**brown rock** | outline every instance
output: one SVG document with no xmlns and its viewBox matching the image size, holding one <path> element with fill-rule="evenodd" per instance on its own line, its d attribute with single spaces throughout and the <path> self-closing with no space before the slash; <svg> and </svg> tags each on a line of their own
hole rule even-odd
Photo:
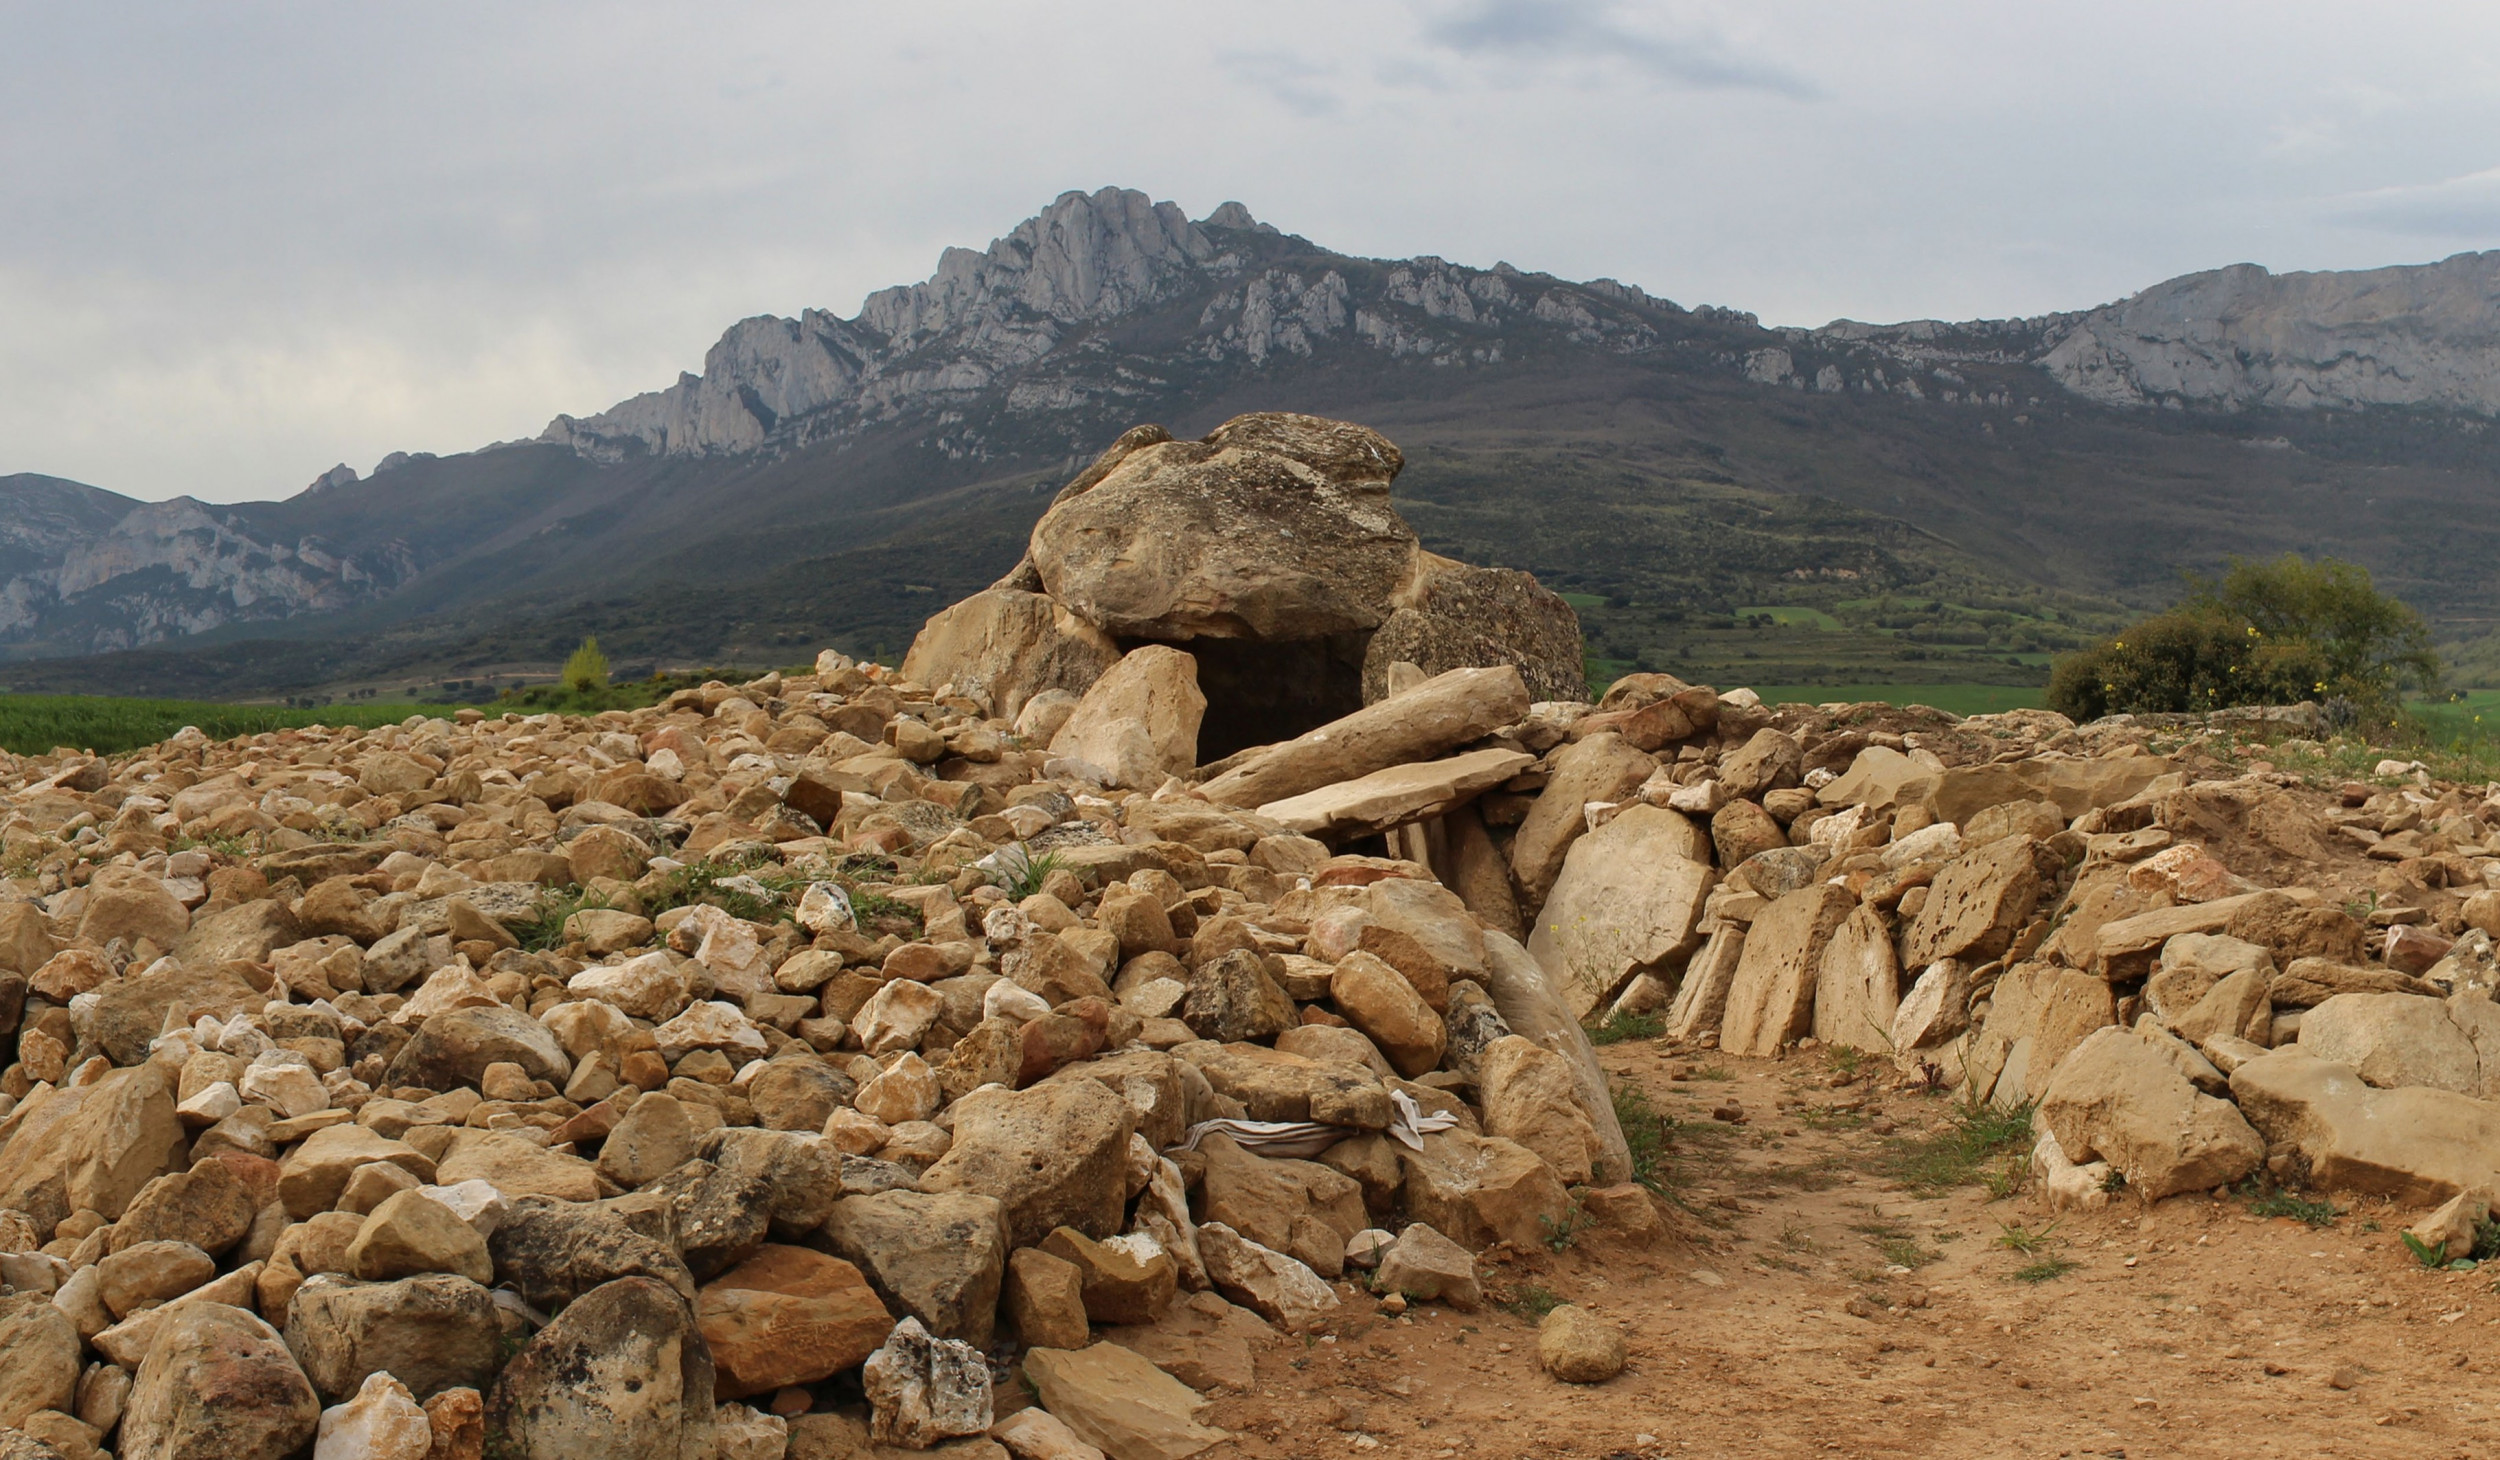
<svg viewBox="0 0 2500 1460">
<path fill-rule="evenodd" d="M 1981 962 L 2004 953 L 2038 901 L 2040 888 L 2030 841 L 2009 837 L 1962 855 L 1937 874 L 1925 902 L 1902 940 L 1903 962 L 1920 968 L 1947 956 Z"/>
<path fill-rule="evenodd" d="M 1551 777 L 1512 840 L 1511 867 L 1520 886 L 1531 902 L 1542 902 L 1559 875 L 1571 845 L 1586 831 L 1585 804 L 1592 801 L 1621 802 L 1637 789 L 1655 768 L 1655 760 L 1615 735 L 1606 732 L 1555 750 Z"/>
<path fill-rule="evenodd" d="M 1524 717 L 1531 701 L 1517 668 L 1505 667 L 1452 669 L 1415 688 L 1334 721 L 1296 739 L 1249 753 L 1239 764 L 1203 784 L 1200 793 L 1221 806 L 1263 806 L 1402 765 L 1435 759 Z"/>
<path fill-rule="evenodd" d="M 1092 1322 L 1106 1324 L 1151 1324 L 1177 1293 L 1178 1269 L 1170 1253 L 1159 1250 L 1144 1258 L 1116 1242 L 1099 1242 L 1065 1227 L 1054 1230 L 1042 1245 L 1042 1250 L 1078 1268 L 1084 1313 Z"/>
<path fill-rule="evenodd" d="M 717 1394 L 722 1401 L 818 1381 L 858 1365 L 883 1343 L 894 1321 L 858 1269 L 848 1262 L 803 1248 L 767 1245 L 754 1256 L 702 1287 L 696 1309 L 699 1328 L 717 1371 Z"/>
<path fill-rule="evenodd" d="M 1124 1099 L 1092 1081 L 1049 1082 L 1021 1091 L 974 1091 L 954 1103 L 955 1137 L 949 1152 L 924 1173 L 919 1186 L 927 1192 L 965 1191 L 997 1198 L 1003 1204 L 1010 1246 L 1034 1245 L 1062 1224 L 1099 1239 L 1117 1232 L 1125 1203 L 1126 1146 L 1137 1124 L 1135 1111 Z"/>
<path fill-rule="evenodd" d="M 1026 1355 L 1024 1371 L 1044 1409 L 1067 1425 L 1080 1439 L 1116 1460 L 1186 1460 L 1231 1437 L 1196 1420 L 1207 1401 L 1139 1355 L 1113 1343 L 1100 1343 L 1078 1351 L 1039 1349 Z"/>
<path fill-rule="evenodd" d="M 1751 926 L 1729 990 L 1719 1046 L 1733 1054 L 1766 1057 L 1811 1031 L 1812 999 L 1826 946 L 1855 903 L 1846 889 L 1816 882 L 1775 901 Z"/>
<path fill-rule="evenodd" d="M 1356 951 L 1339 960 L 1331 977 L 1330 994 L 1341 1015 L 1370 1038 L 1400 1073 L 1412 1078 L 1436 1067 L 1447 1042 L 1447 1027 L 1408 980 L 1393 967 L 1371 954 Z"/>
<path fill-rule="evenodd" d="M 1011 1254 L 1005 1272 L 1005 1302 L 1007 1314 L 1019 1337 L 1028 1348 L 1083 1348 L 1090 1338 L 1081 1271 L 1074 1263 L 1037 1248 L 1020 1248 Z"/>
</svg>

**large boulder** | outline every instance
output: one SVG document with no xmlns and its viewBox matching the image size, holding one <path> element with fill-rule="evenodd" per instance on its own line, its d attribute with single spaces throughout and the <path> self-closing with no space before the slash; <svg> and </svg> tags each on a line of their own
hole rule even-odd
<svg viewBox="0 0 2500 1460">
<path fill-rule="evenodd" d="M 673 1246 L 610 1204 L 577 1203 L 541 1196 L 524 1196 L 511 1202 L 489 1237 L 489 1250 L 500 1281 L 513 1287 L 532 1305 L 550 1309 L 561 1308 L 594 1289 L 630 1276 L 657 1280 L 691 1303 L 697 1292 L 692 1275 Z"/>
<path fill-rule="evenodd" d="M 439 1091 L 480 1084 L 487 1064 L 516 1063 L 532 1080 L 546 1080 L 561 1087 L 570 1074 L 570 1062 L 552 1032 L 524 1012 L 501 1006 L 456 1008 L 427 1018 L 393 1060 L 385 1079 L 389 1085 L 420 1087 Z"/>
<path fill-rule="evenodd" d="M 1197 765 L 1198 735 L 1208 702 L 1198 683 L 1196 661 L 1188 654 L 1165 645 L 1149 644 L 1128 653 L 1096 679 L 1050 744 L 1052 754 L 1082 761 L 1108 772 L 1114 785 L 1151 790 L 1169 776 L 1185 773 Z"/>
<path fill-rule="evenodd" d="M 117 1065 L 137 1065 L 146 1058 L 150 1042 L 164 1030 L 169 1014 L 188 1025 L 204 1014 L 225 1019 L 242 1012 L 257 1012 L 269 997 L 238 977 L 210 968 L 176 966 L 112 982 L 98 991 L 99 999 L 88 1020 L 96 1044 Z"/>
<path fill-rule="evenodd" d="M 186 1141 L 164 1073 L 154 1065 L 114 1070 L 88 1085 L 52 1089 L 30 1099 L 0 1126 L 0 1208 L 28 1214 L 44 1236 L 75 1211 L 86 1209 L 117 1219 L 150 1182 L 176 1164 Z"/>
<path fill-rule="evenodd" d="M 1056 1226 L 1070 1226 L 1092 1238 L 1112 1237 L 1119 1229 L 1124 1208 L 1127 1147 L 1138 1120 L 1134 1106 L 1099 1083 L 1083 1080 L 1044 1083 L 1023 1091 L 975 1090 L 953 1104 L 954 1140 L 947 1153 L 924 1172 L 919 1186 L 926 1192 L 967 1192 L 998 1199 L 1011 1248 L 1038 1244 Z"/>
<path fill-rule="evenodd" d="M 123 1413 L 117 1453 L 161 1460 L 235 1460 L 247 1456 L 284 1456 L 313 1440 L 320 1412 L 319 1398 L 276 1331 L 254 1314 L 236 1307 L 204 1302 L 185 1305 L 165 1315 L 137 1369 Z"/>
<path fill-rule="evenodd" d="M 2478 993 L 2465 993 L 2449 1001 L 2403 993 L 2356 993 L 2333 995 L 2304 1014 L 2297 1039 L 2299 1049 L 2317 1059 L 2352 1066 L 2369 1085 L 2382 1088 L 2419 1086 L 2490 1098 L 2496 1091 L 2486 1088 L 2478 1042 L 2470 1031 L 2500 1021 L 2500 1008 Z"/>
<path fill-rule="evenodd" d="M 842 1199 L 822 1229 L 823 1240 L 858 1269 L 879 1297 L 894 1311 L 919 1318 L 932 1334 L 987 1347 L 992 1336 L 1007 1253 L 1002 1206 L 995 1198 L 963 1192 L 935 1193 L 895 1190 Z"/>
<path fill-rule="evenodd" d="M 1718 879 L 1710 864 L 1710 838 L 1679 812 L 1638 804 L 1571 844 L 1527 946 L 1565 995 L 1576 1018 L 1615 996 L 1638 972 L 1670 972 L 1700 944 L 1699 923 L 1704 902 Z"/>
<path fill-rule="evenodd" d="M 81 1371 L 81 1335 L 66 1312 L 39 1293 L 22 1293 L 0 1299 L 0 1428 L 22 1426 L 30 1415 L 43 1410 L 68 1411 L 72 1408 Z"/>
<path fill-rule="evenodd" d="M 2326 1061 L 2293 1046 L 2244 1063 L 2231 1074 L 2231 1093 L 2246 1117 L 2269 1143 L 2289 1143 L 2308 1164 L 2311 1181 L 2323 1188 L 2384 1195 L 2409 1205 L 2431 1205 L 2489 1181 L 2500 1168 L 2500 1105 L 2452 1092 L 2418 1087 L 2389 1090 L 2373 1089 L 2352 1066 Z"/>
<path fill-rule="evenodd" d="M 1861 905 L 1851 911 L 1829 940 L 1818 968 L 1812 1015 L 1813 1035 L 1825 1044 L 1848 1046 L 1867 1051 L 1884 1050 L 1901 1003 L 1901 971 L 1891 930 L 1873 908 Z"/>
<path fill-rule="evenodd" d="M 2201 1093 L 2168 1055 L 2148 1039 L 2112 1026 L 2094 1033 L 2060 1064 L 2040 1100 L 2040 1117 L 2071 1161 L 2107 1160 L 2146 1201 L 2234 1182 L 2256 1168 L 2266 1155 L 2267 1143 L 2230 1102 Z"/>
<path fill-rule="evenodd" d="M 1415 535 L 1389 504 L 1389 485 L 1403 463 L 1396 446 L 1363 427 L 1282 412 L 1235 417 L 1199 442 L 1164 440 L 1126 450 L 1100 478 L 1072 483 L 1034 527 L 1029 558 L 1045 592 L 1085 621 L 1117 637 L 1180 640 L 1204 637 L 1299 641 L 1377 629 L 1393 613 L 1392 598 L 1410 576 L 1419 550 Z"/>
<path fill-rule="evenodd" d="M 698 1325 L 717 1372 L 718 1398 L 729 1399 L 822 1380 L 861 1363 L 884 1342 L 894 1320 L 853 1264 L 804 1248 L 769 1245 L 702 1288 L 697 1305 Z"/>
<path fill-rule="evenodd" d="M 1024 1358 L 1024 1374 L 1045 1410 L 1065 1424 L 1082 1443 L 1115 1460 L 1185 1460 L 1229 1438 L 1227 1432 L 1197 1422 L 1209 1402 L 1145 1358 L 1117 1344 L 1104 1341 L 1079 1350 L 1035 1349 Z"/>
<path fill-rule="evenodd" d="M 1054 689 L 1081 696 L 1122 656 L 1119 646 L 1107 635 L 1042 594 L 1008 588 L 994 588 L 969 597 L 931 617 L 914 640 L 901 670 L 905 678 L 933 686 L 952 684 L 957 691 L 986 701 L 993 715 L 1012 721 L 1035 695 Z"/>
<path fill-rule="evenodd" d="M 716 1374 L 687 1301 L 660 1282 L 626 1277 L 585 1293 L 531 1339 L 499 1376 L 487 1401 L 487 1430 L 501 1435 L 509 1460 L 573 1460 L 594 1455 L 606 1460 L 680 1460 L 710 1420 Z"/>
<path fill-rule="evenodd" d="M 1468 564 L 1420 552 L 1413 573 L 1391 598 L 1395 609 L 1372 635 L 1363 660 L 1363 693 L 1368 703 L 1388 695 L 1388 666 L 1401 662 L 1417 665 L 1427 676 L 1466 666 L 1510 665 L 1519 671 L 1533 699 L 1540 701 L 1578 701 L 1586 692 L 1582 629 L 1571 606 L 1525 571 Z"/>
<path fill-rule="evenodd" d="M 1573 843 L 1587 832 L 1586 804 L 1590 802 L 1620 802 L 1638 788 L 1656 768 L 1656 760 L 1613 732 L 1602 732 L 1559 749 L 1553 753 L 1550 779 L 1513 836 L 1510 861 L 1516 881 L 1531 903 L 1543 902 L 1553 887 Z"/>
<path fill-rule="evenodd" d="M 1901 956 L 1907 965 L 1922 967 L 1938 959 L 1952 957 L 1981 962 L 2005 952 L 2039 900 L 2041 887 L 2029 838 L 2009 837 L 1961 856 L 1936 875 L 1925 902 L 1902 941 Z"/>
<path fill-rule="evenodd" d="M 1758 917 L 1749 930 L 1727 997 L 1719 1047 L 1733 1054 L 1766 1058 L 1811 1031 L 1813 1002 L 1826 945 L 1856 905 L 1853 896 L 1845 889 L 1818 881 L 1778 899 Z"/>
<path fill-rule="evenodd" d="M 1630 1152 L 1614 1108 L 1611 1085 L 1588 1034 L 1555 980 L 1512 937 L 1490 932 L 1485 938 L 1487 960 L 1483 986 L 1510 1032 L 1540 1045 L 1562 1058 L 1570 1070 L 1579 1107 L 1591 1124 L 1599 1143 L 1598 1180 L 1619 1181 L 1631 1176 Z"/>
<path fill-rule="evenodd" d="M 502 1331 L 494 1302 L 485 1287 L 455 1275 L 435 1274 L 390 1282 L 358 1282 L 327 1273 L 310 1277 L 291 1297 L 285 1317 L 285 1343 L 323 1398 L 335 1403 L 355 1394 L 370 1375 L 387 1371 L 422 1399 L 449 1388 L 480 1388 L 491 1380 L 502 1360 Z"/>
</svg>

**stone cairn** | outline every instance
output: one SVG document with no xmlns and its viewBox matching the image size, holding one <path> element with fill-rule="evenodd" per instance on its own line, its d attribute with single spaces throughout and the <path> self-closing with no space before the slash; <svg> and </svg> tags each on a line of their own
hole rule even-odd
<svg viewBox="0 0 2500 1460">
<path fill-rule="evenodd" d="M 2399 767 L 2336 791 L 2211 755 L 2182 727 L 1786 705 L 1644 673 L 1584 700 L 1569 609 L 1528 579 L 1426 555 L 1386 502 L 1397 450 L 1363 427 L 1272 414 L 1239 418 L 1197 443 L 1134 430 L 1060 495 L 1009 580 L 934 617 L 899 672 L 825 653 L 812 674 L 686 689 L 654 708 L 581 717 L 457 715 L 211 742 L 194 730 L 128 755 L 0 757 L 0 1456 L 31 1457 L 838 1457 L 940 1448 L 960 1458 L 1175 1460 L 1218 1443 L 1210 1397 L 1252 1389 L 1258 1344 L 1340 1323 L 1357 1302 L 1480 1304 L 1476 1254 L 1594 1225 L 1629 1243 L 1663 1235 L 1582 1023 L 1610 1012 L 1658 1019 L 1668 1040 L 1762 1057 L 1811 1041 L 1880 1053 L 1908 1078 L 2038 1113 L 2034 1168 L 2063 1202 L 2154 1199 L 2267 1174 L 2448 1204 L 2416 1231 L 2469 1247 L 2500 1157 L 2499 894 L 2482 891 L 2500 800 Z M 1623 1365 L 1620 1337 L 1557 1309 L 1539 1350 L 1557 1380 L 1600 1383 Z M 2358 918 L 2316 888 L 2353 874 L 2388 894 Z"/>
</svg>

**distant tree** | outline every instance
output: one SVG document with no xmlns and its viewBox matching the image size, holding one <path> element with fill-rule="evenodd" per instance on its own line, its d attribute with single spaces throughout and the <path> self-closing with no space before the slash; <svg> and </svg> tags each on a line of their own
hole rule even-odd
<svg viewBox="0 0 2500 1460">
<path fill-rule="evenodd" d="M 599 647 L 595 636 L 587 636 L 567 660 L 562 673 L 562 680 L 567 690 L 577 694 L 590 695 L 605 691 L 609 685 L 609 661 Z"/>
<path fill-rule="evenodd" d="M 2332 559 L 2311 561 L 2289 554 L 2264 563 L 2235 560 L 2219 581 L 2191 580 L 2191 594 L 2176 607 L 2055 662 L 2046 698 L 2050 707 L 2081 721 L 2113 713 L 2201 711 L 2243 705 L 2343 699 L 2372 718 L 2392 718 L 2405 688 L 2433 688 L 2441 675 L 2426 624 L 2414 609 L 2375 589 L 2366 568 Z"/>
</svg>

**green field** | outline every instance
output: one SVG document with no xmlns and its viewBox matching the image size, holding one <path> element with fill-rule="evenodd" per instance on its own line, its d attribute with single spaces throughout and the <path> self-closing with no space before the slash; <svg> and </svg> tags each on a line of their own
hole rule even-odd
<svg viewBox="0 0 2500 1460">
<path fill-rule="evenodd" d="M 1802 627 L 1824 632 L 1841 632 L 1845 626 L 1830 614 L 1812 607 L 1786 606 L 1749 606 L 1736 608 L 1733 615 L 1740 621 L 1760 616 L 1784 627 Z"/>
<path fill-rule="evenodd" d="M 1899 705 L 1921 704 L 1963 716 L 2039 707 L 2044 691 L 2026 687 L 1960 684 L 1860 684 L 1850 685 L 1754 686 L 1766 704 L 1879 701 Z"/>
<path fill-rule="evenodd" d="M 296 708 L 278 706 L 104 697 L 0 694 L 0 748 L 19 754 L 42 754 L 63 746 L 108 756 L 162 740 L 189 724 L 216 740 L 317 724 L 370 727 L 401 722 L 412 714 L 438 714 L 444 707 L 373 703 Z"/>
</svg>

